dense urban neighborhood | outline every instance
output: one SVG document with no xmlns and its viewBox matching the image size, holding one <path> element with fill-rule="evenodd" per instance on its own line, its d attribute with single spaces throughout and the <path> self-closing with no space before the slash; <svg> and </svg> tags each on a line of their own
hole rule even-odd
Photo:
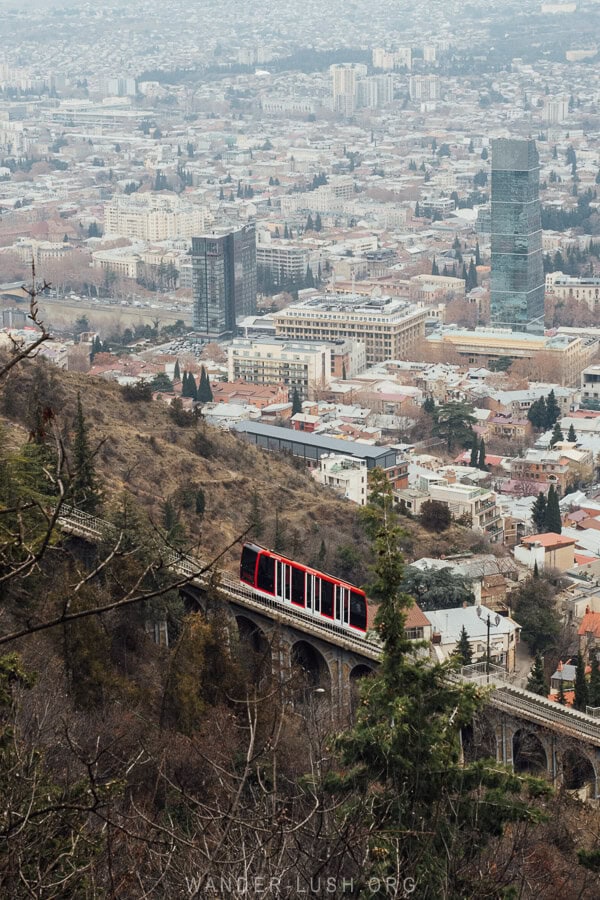
<svg viewBox="0 0 600 900">
<path fill-rule="evenodd" d="M 0 0 L 0 790 L 7 798 L 0 822 L 0 894 L 16 898 L 259 897 L 596 898 L 600 891 L 600 199 L 600 10 L 591 0 L 501 4 L 297 3 L 95 4 L 53 0 L 24 7 Z"/>
</svg>

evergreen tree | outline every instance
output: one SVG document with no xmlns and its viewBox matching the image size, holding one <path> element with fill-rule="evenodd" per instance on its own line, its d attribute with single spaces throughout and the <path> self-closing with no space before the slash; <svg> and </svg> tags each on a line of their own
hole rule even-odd
<svg viewBox="0 0 600 900">
<path fill-rule="evenodd" d="M 600 665 L 596 651 L 593 649 L 590 655 L 591 670 L 590 679 L 588 687 L 588 705 L 595 708 L 600 707 Z"/>
<path fill-rule="evenodd" d="M 200 518 L 204 515 L 206 504 L 205 494 L 202 488 L 198 488 L 195 495 L 195 512 Z"/>
<path fill-rule="evenodd" d="M 199 386 L 197 392 L 197 400 L 202 403 L 213 402 L 213 395 L 208 376 L 204 367 L 202 366 Z"/>
<path fill-rule="evenodd" d="M 486 455 L 485 444 L 483 437 L 480 442 L 479 448 L 478 463 L 478 468 L 483 471 L 487 471 L 487 468 L 485 459 Z"/>
<path fill-rule="evenodd" d="M 533 504 L 531 517 L 536 533 L 541 533 L 544 531 L 546 524 L 546 513 L 547 503 L 545 494 L 540 491 L 537 497 Z"/>
<path fill-rule="evenodd" d="M 534 401 L 528 411 L 527 416 L 534 429 L 540 430 L 546 428 L 547 418 L 547 411 L 545 398 L 541 396 L 538 400 Z"/>
<path fill-rule="evenodd" d="M 472 290 L 478 286 L 477 272 L 475 266 L 473 259 L 471 259 L 467 275 L 467 289 Z"/>
<path fill-rule="evenodd" d="M 431 273 L 433 276 L 437 276 L 440 274 L 436 259 L 434 257 L 432 265 L 432 269 Z"/>
<path fill-rule="evenodd" d="M 460 635 L 459 640 L 453 653 L 453 655 L 459 659 L 462 666 L 466 666 L 472 664 L 472 649 L 470 644 L 469 637 L 464 625 L 463 626 Z"/>
<path fill-rule="evenodd" d="M 264 533 L 264 522 L 260 500 L 260 496 L 255 488 L 251 497 L 251 506 L 247 521 L 247 526 L 249 530 L 249 536 L 254 539 L 260 540 Z"/>
<path fill-rule="evenodd" d="M 551 429 L 560 416 L 560 408 L 556 400 L 553 388 L 549 393 L 546 402 L 546 417 L 545 426 L 547 429 Z"/>
<path fill-rule="evenodd" d="M 573 708 L 585 712 L 588 701 L 588 686 L 585 674 L 585 661 L 580 651 L 577 658 L 574 692 Z"/>
<path fill-rule="evenodd" d="M 577 441 L 577 436 L 573 425 L 572 423 L 569 427 L 568 435 L 567 439 L 569 442 L 576 443 Z"/>
<path fill-rule="evenodd" d="M 473 432 L 472 444 L 471 448 L 470 461 L 470 466 L 476 468 L 478 467 L 479 447 L 478 443 L 477 434 Z"/>
<path fill-rule="evenodd" d="M 188 398 L 192 396 L 192 390 L 190 384 L 190 374 L 188 371 L 184 371 L 182 381 L 181 397 Z"/>
<path fill-rule="evenodd" d="M 98 484 L 96 477 L 92 452 L 89 446 L 88 429 L 83 412 L 80 394 L 77 393 L 77 409 L 75 421 L 75 431 L 73 445 L 73 474 L 71 482 L 71 491 L 73 505 L 90 513 L 94 513 L 99 505 L 100 499 Z"/>
<path fill-rule="evenodd" d="M 274 529 L 272 546 L 275 553 L 282 553 L 285 548 L 285 537 L 286 535 L 284 523 L 281 522 L 279 514 L 279 510 L 276 510 L 275 515 Z"/>
<path fill-rule="evenodd" d="M 284 228 L 283 238 L 285 239 L 289 239 L 289 231 L 287 223 L 285 223 Z"/>
<path fill-rule="evenodd" d="M 307 219 L 305 227 L 305 232 L 311 231 L 314 229 L 314 225 L 312 217 L 312 216 L 309 212 Z"/>
<path fill-rule="evenodd" d="M 428 395 L 423 403 L 422 407 L 424 411 L 431 415 L 435 413 L 436 406 L 433 397 L 430 395 Z"/>
<path fill-rule="evenodd" d="M 476 688 L 448 681 L 447 667 L 416 658 L 405 634 L 405 617 L 413 599 L 402 592 L 403 562 L 398 548 L 400 537 L 393 511 L 393 498 L 385 473 L 376 469 L 371 472 L 371 499 L 364 511 L 364 520 L 373 541 L 376 562 L 370 595 L 380 601 L 374 625 L 383 643 L 381 666 L 363 687 L 354 725 L 336 737 L 334 746 L 341 755 L 342 769 L 331 774 L 326 788 L 353 802 L 345 807 L 369 833 L 369 851 L 363 858 L 357 896 L 367 896 L 367 885 L 376 877 L 380 885 L 400 872 L 411 872 L 417 881 L 427 885 L 422 896 L 440 897 L 477 896 L 475 885 L 462 882 L 457 869 L 475 840 L 480 848 L 493 836 L 502 835 L 504 824 L 537 816 L 520 793 L 526 785 L 542 789 L 542 782 L 517 779 L 491 761 L 463 762 L 460 751 L 460 730 L 471 721 L 479 703 Z"/>
<path fill-rule="evenodd" d="M 530 691 L 541 696 L 547 696 L 548 690 L 544 675 L 544 668 L 541 654 L 538 651 L 535 656 L 535 660 L 529 675 L 526 687 Z"/>
<path fill-rule="evenodd" d="M 174 381 L 181 381 L 181 373 L 179 364 L 178 360 L 176 360 L 174 370 Z"/>
<path fill-rule="evenodd" d="M 302 404 L 296 387 L 294 387 L 292 394 L 292 416 L 302 412 Z"/>
<path fill-rule="evenodd" d="M 476 267 L 481 265 L 481 258 L 479 242 L 477 240 L 475 250 L 475 265 Z"/>
<path fill-rule="evenodd" d="M 419 217 L 421 216 L 420 206 L 418 200 L 415 205 L 414 216 L 418 218 Z"/>
<path fill-rule="evenodd" d="M 561 705 L 566 706 L 567 704 L 564 689 L 564 682 L 561 676 L 559 683 L 557 698 L 557 702 Z"/>
<path fill-rule="evenodd" d="M 557 443 L 564 440 L 564 436 L 560 426 L 559 421 L 555 422 L 550 442 L 550 446 L 553 447 Z"/>
<path fill-rule="evenodd" d="M 553 533 L 560 534 L 562 530 L 562 524 L 559 503 L 558 495 L 553 484 L 551 484 L 548 492 L 545 519 L 545 524 L 544 531 Z"/>
<path fill-rule="evenodd" d="M 322 220 L 320 215 L 321 214 L 317 212 L 314 225 L 314 230 L 319 233 L 322 229 Z"/>
</svg>

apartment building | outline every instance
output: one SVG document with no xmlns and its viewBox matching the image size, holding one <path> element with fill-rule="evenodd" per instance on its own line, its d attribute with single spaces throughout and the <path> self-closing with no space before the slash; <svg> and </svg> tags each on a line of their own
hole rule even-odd
<svg viewBox="0 0 600 900">
<path fill-rule="evenodd" d="M 200 206 L 185 202 L 176 196 L 166 197 L 153 194 L 144 194 L 139 196 L 117 197 L 107 204 L 105 211 L 105 232 L 135 239 L 154 241 L 161 241 L 176 238 L 188 239 L 205 231 L 212 219 L 209 211 Z"/>
<path fill-rule="evenodd" d="M 372 63 L 374 68 L 388 71 L 405 68 L 411 69 L 412 63 L 412 49 L 408 47 L 392 50 L 387 50 L 384 48 L 374 48 L 372 52 Z"/>
<path fill-rule="evenodd" d="M 307 399 L 317 386 L 326 387 L 330 382 L 332 363 L 331 359 L 332 353 L 331 347 L 325 344 L 290 341 L 274 341 L 267 338 L 255 340 L 241 338 L 235 339 L 228 349 L 228 381 L 241 380 L 255 384 L 265 385 L 282 383 L 288 388 L 290 395 L 295 389 L 301 399 Z"/>
<path fill-rule="evenodd" d="M 569 478 L 569 464 L 560 451 L 528 449 L 523 457 L 516 458 L 511 461 L 511 479 L 524 483 L 530 494 L 536 494 L 540 491 L 546 491 L 552 483 L 562 496 L 566 491 Z"/>
<path fill-rule="evenodd" d="M 463 518 L 470 519 L 472 529 L 484 534 L 494 543 L 502 540 L 503 535 L 501 511 L 496 502 L 496 494 L 491 491 L 474 486 L 460 483 L 447 483 L 442 482 L 430 485 L 428 492 L 430 500 L 435 500 L 446 504 L 456 519 Z"/>
<path fill-rule="evenodd" d="M 258 242 L 256 250 L 256 261 L 258 269 L 266 269 L 271 273 L 276 283 L 291 281 L 301 282 L 305 278 L 310 257 L 308 249 L 283 243 L 264 243 Z"/>
<path fill-rule="evenodd" d="M 359 341 L 365 344 L 367 365 L 391 359 L 405 359 L 424 337 L 427 311 L 416 307 L 408 302 L 388 297 L 370 298 L 335 295 L 323 295 L 292 306 L 273 315 L 277 336 L 288 339 L 304 341 L 309 340 L 328 341 L 343 338 Z"/>
<path fill-rule="evenodd" d="M 368 494 L 368 475 L 366 461 L 338 454 L 324 454 L 320 459 L 318 467 L 313 472 L 313 476 L 320 484 L 330 487 L 343 497 L 361 506 L 366 505 Z"/>
<path fill-rule="evenodd" d="M 413 101 L 422 102 L 435 101 L 440 99 L 441 95 L 440 78 L 436 75 L 412 75 L 409 80 L 409 87 L 410 99 Z"/>
<path fill-rule="evenodd" d="M 455 298 L 465 299 L 465 279 L 450 276 L 423 274 L 419 274 L 410 278 L 409 293 L 410 301 L 430 303 Z"/>
<path fill-rule="evenodd" d="M 594 277 L 572 277 L 559 272 L 555 272 L 546 274 L 546 281 L 547 289 L 559 300 L 566 302 L 572 300 L 585 303 L 593 311 L 598 311 L 600 307 L 600 278 Z"/>
</svg>

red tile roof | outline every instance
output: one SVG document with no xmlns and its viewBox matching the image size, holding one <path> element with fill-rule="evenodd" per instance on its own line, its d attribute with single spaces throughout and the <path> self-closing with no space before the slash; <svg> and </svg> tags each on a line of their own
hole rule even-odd
<svg viewBox="0 0 600 900">
<path fill-rule="evenodd" d="M 430 626 L 431 624 L 419 606 L 415 603 L 407 612 L 405 623 L 405 629 L 424 627 Z"/>
<path fill-rule="evenodd" d="M 576 541 L 573 539 L 554 533 L 551 532 L 547 533 L 532 535 L 522 539 L 521 543 L 524 545 L 529 545 L 534 543 L 538 543 L 547 548 L 555 548 L 575 545 Z"/>
<path fill-rule="evenodd" d="M 595 637 L 600 637 L 600 613 L 594 612 L 586 611 L 578 631 L 578 635 L 581 636 L 585 635 L 590 632 L 594 634 Z"/>
</svg>

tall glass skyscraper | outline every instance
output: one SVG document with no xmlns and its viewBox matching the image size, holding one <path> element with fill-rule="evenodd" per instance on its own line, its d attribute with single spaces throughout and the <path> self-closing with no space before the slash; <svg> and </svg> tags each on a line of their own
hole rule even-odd
<svg viewBox="0 0 600 900">
<path fill-rule="evenodd" d="M 236 335 L 236 318 L 254 314 L 256 310 L 257 274 L 255 225 L 249 224 L 235 230 L 192 238 L 192 252 L 193 325 L 195 330 L 208 337 L 216 339 Z"/>
<path fill-rule="evenodd" d="M 492 139 L 491 207 L 491 324 L 506 326 L 519 331 L 544 332 L 544 278 L 542 250 L 541 208 L 539 198 L 539 157 L 533 140 L 502 139 Z"/>
</svg>

